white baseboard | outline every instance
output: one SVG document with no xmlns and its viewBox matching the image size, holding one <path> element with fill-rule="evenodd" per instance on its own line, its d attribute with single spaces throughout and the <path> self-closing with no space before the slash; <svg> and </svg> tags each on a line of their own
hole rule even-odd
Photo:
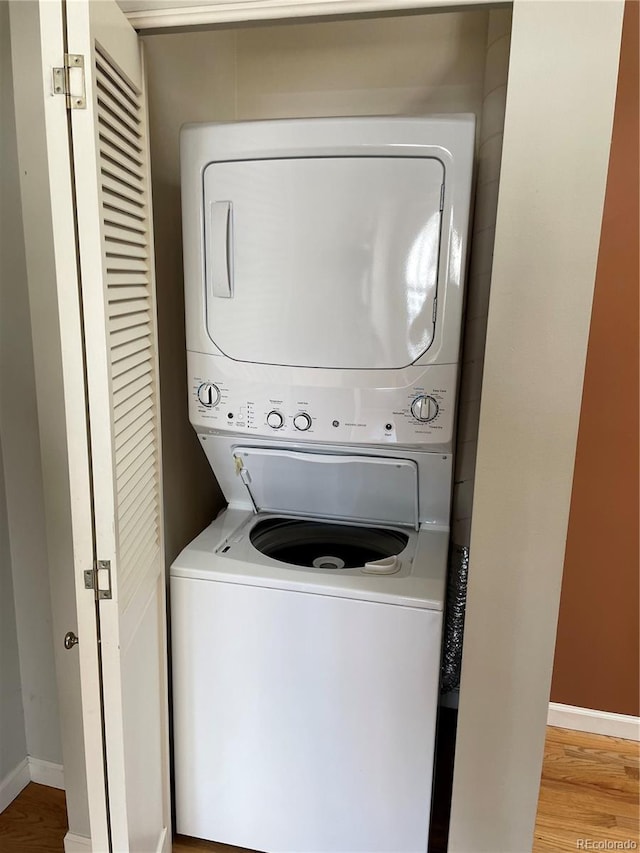
<svg viewBox="0 0 640 853">
<path fill-rule="evenodd" d="M 10 804 L 27 785 L 30 780 L 30 773 L 28 759 L 25 758 L 8 774 L 0 781 L 0 812 L 4 811 Z"/>
<path fill-rule="evenodd" d="M 31 781 L 40 784 L 59 789 L 64 790 L 64 771 L 62 765 L 34 758 L 30 756 L 28 760 Z"/>
<path fill-rule="evenodd" d="M 638 741 L 640 740 L 640 718 L 638 717 L 578 707 L 556 703 L 549 703 L 548 720 L 548 725 L 591 733 Z"/>
<path fill-rule="evenodd" d="M 64 841 L 64 849 L 65 853 L 91 853 L 92 849 L 91 843 L 91 839 L 83 836 L 68 832 L 65 836 Z"/>
</svg>

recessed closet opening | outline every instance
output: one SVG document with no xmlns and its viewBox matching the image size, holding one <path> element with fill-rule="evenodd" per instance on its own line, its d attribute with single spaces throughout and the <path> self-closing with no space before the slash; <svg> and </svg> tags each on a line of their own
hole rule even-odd
<svg viewBox="0 0 640 853">
<path fill-rule="evenodd" d="M 229 26 L 203 31 L 144 35 L 149 107 L 161 388 L 166 555 L 168 564 L 224 507 L 224 499 L 188 418 L 180 192 L 179 130 L 184 123 L 336 116 L 472 113 L 476 116 L 475 204 L 470 228 L 471 246 L 467 267 L 465 312 L 451 536 L 450 597 L 456 623 L 447 627 L 448 647 L 442 704 L 449 707 L 441 715 L 432 834 L 433 849 L 445 849 L 453 759 L 462 626 L 466 559 L 468 552 L 484 351 L 502 143 L 510 41 L 511 10 L 503 7 L 401 15 Z"/>
</svg>

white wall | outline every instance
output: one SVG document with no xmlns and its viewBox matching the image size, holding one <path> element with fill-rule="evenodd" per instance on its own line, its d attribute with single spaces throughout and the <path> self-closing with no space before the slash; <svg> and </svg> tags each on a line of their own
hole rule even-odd
<svg viewBox="0 0 640 853">
<path fill-rule="evenodd" d="M 2 83 L 2 205 L 0 230 L 2 237 L 0 292 L 0 430 L 6 501 L 7 553 L 10 557 L 27 751 L 31 757 L 55 763 L 62 762 L 51 622 L 51 612 L 33 359 L 18 175 L 10 50 L 8 4 L 0 3 Z M 8 735 L 0 730 L 3 742 Z"/>
</svg>

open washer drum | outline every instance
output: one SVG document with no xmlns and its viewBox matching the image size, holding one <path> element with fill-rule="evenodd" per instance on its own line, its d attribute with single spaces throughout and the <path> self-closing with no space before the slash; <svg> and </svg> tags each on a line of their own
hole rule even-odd
<svg viewBox="0 0 640 853">
<path fill-rule="evenodd" d="M 256 514 L 247 524 L 240 540 L 245 547 L 233 549 L 233 542 L 224 542 L 217 552 L 234 558 L 232 551 L 242 550 L 241 558 L 246 558 L 247 543 L 263 556 L 282 564 L 312 571 L 360 574 L 407 574 L 415 552 L 417 530 L 419 526 L 417 465 L 413 460 L 370 456 L 343 455 L 264 448 L 236 447 L 234 453 L 235 466 L 246 487 Z"/>
</svg>

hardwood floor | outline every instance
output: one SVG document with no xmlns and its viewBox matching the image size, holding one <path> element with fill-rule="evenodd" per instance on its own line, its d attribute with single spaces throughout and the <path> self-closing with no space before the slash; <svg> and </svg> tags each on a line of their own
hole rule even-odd
<svg viewBox="0 0 640 853">
<path fill-rule="evenodd" d="M 533 853 L 567 853 L 578 850 L 640 849 L 640 789 L 639 785 L 640 745 L 635 742 L 548 727 Z M 64 836 L 67 828 L 64 792 L 31 783 L 0 816 L 0 853 L 62 853 Z M 246 853 L 239 848 L 177 836 L 173 845 L 173 853 Z M 442 835 L 432 835 L 431 850 L 444 850 Z M 451 766 L 442 758 L 445 779 Z M 615 842 L 627 845 L 615 848 Z"/>
<path fill-rule="evenodd" d="M 639 760 L 640 745 L 633 741 L 602 737 L 564 729 L 548 727 L 535 833 L 534 853 L 554 853 L 579 849 L 579 839 L 586 841 L 582 849 L 598 849 L 586 842 L 627 842 L 627 848 L 620 846 L 618 849 L 640 849 Z M 617 849 L 612 845 L 600 849 Z"/>
<path fill-rule="evenodd" d="M 0 816 L 0 853 L 61 853 L 63 849 L 63 840 L 68 828 L 64 791 L 34 783 L 30 783 Z"/>
</svg>

